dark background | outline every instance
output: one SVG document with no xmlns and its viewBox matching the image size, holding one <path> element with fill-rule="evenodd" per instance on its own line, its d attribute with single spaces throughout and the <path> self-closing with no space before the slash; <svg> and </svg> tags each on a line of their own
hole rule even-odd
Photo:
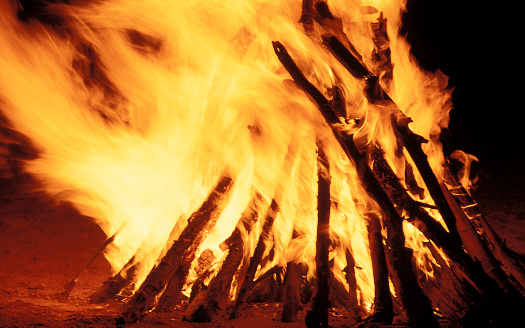
<svg viewBox="0 0 525 328">
<path fill-rule="evenodd" d="M 521 166 L 525 163 L 523 152 L 525 148 L 524 135 L 525 130 L 521 87 L 523 58 L 521 28 L 514 26 L 513 13 L 519 9 L 506 2 L 495 2 L 490 7 L 479 2 L 469 2 L 428 0 L 424 1 L 408 0 L 407 11 L 403 17 L 404 25 L 403 32 L 412 46 L 412 52 L 424 69 L 431 71 L 439 69 L 450 77 L 449 85 L 455 89 L 453 96 L 454 107 L 451 112 L 450 133 L 451 149 L 461 149 L 479 157 L 481 164 Z"/>
</svg>

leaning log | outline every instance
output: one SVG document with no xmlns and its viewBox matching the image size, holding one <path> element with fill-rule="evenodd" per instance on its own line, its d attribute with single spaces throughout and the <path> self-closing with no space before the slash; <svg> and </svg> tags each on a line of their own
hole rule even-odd
<svg viewBox="0 0 525 328">
<path fill-rule="evenodd" d="M 229 191 L 233 183 L 232 178 L 225 174 L 223 174 L 218 183 L 199 209 L 189 217 L 188 223 L 177 240 L 176 240 L 157 266 L 153 269 L 139 289 L 125 306 L 122 316 L 119 318 L 119 322 L 133 322 L 143 317 L 146 312 L 154 308 L 156 298 L 161 295 L 170 279 L 179 267 L 181 259 L 181 254 L 192 245 L 195 239 L 207 226 L 209 222 L 216 221 L 222 212 L 226 205 L 226 200 L 229 195 Z"/>
<path fill-rule="evenodd" d="M 170 312 L 182 295 L 182 290 L 186 281 L 197 251 L 199 247 L 205 238 L 204 232 L 199 232 L 190 246 L 184 251 L 177 269 L 168 281 L 165 291 L 161 295 L 155 309 L 156 312 Z"/>
<path fill-rule="evenodd" d="M 244 252 L 244 243 L 242 236 L 241 229 L 249 233 L 258 218 L 262 202 L 262 196 L 256 192 L 246 209 L 242 214 L 240 219 L 236 227 L 228 239 L 221 244 L 228 246 L 228 254 L 223 263 L 219 271 L 210 283 L 208 288 L 201 291 L 189 305 L 184 314 L 184 320 L 195 322 L 210 322 L 214 314 L 223 307 L 224 301 L 228 296 L 230 291 L 233 278 L 242 260 Z"/>
<path fill-rule="evenodd" d="M 462 210 L 480 237 L 481 241 L 486 244 L 486 248 L 490 249 L 505 268 L 505 272 L 515 280 L 515 285 L 521 293 L 525 295 L 525 270 L 518 259 L 515 256 L 503 243 L 499 237 L 488 223 L 479 209 L 477 204 L 467 191 L 461 184 L 454 173 L 448 158 L 444 166 L 445 170 L 445 185 L 450 194 L 455 200 L 457 204 Z"/>
<path fill-rule="evenodd" d="M 330 209 L 331 205 L 330 194 L 330 188 L 331 180 L 328 160 L 322 144 L 318 139 L 317 144 L 318 153 L 317 160 L 318 182 L 317 209 L 318 215 L 316 250 L 316 263 L 317 285 L 316 292 L 312 302 L 311 309 L 307 313 L 305 320 L 307 327 L 328 327 L 328 311 L 331 306 L 329 299 L 330 281 L 329 251 L 330 243 L 329 229 L 330 221 Z"/>
<path fill-rule="evenodd" d="M 295 135 L 293 135 L 289 145 L 287 153 L 285 156 L 283 169 L 280 175 L 280 178 L 275 190 L 273 198 L 267 212 L 260 236 L 253 254 L 249 261 L 245 276 L 238 293 L 236 300 L 229 317 L 230 320 L 235 319 L 237 314 L 248 298 L 248 293 L 254 285 L 254 278 L 265 251 L 268 242 L 270 238 L 270 234 L 275 220 L 280 210 L 280 203 L 284 193 L 284 189 L 283 185 L 287 180 L 292 168 L 291 164 L 296 155 Z"/>
</svg>

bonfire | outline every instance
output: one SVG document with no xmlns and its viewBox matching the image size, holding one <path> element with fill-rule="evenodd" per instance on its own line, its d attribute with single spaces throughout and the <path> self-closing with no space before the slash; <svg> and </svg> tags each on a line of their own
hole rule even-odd
<svg viewBox="0 0 525 328">
<path fill-rule="evenodd" d="M 294 0 L 225 2 L 213 1 L 69 1 L 3 1 L 0 21 L 0 105 L 4 143 L 8 146 L 5 175 L 29 174 L 40 191 L 92 218 L 108 239 L 64 289 L 62 296 L 69 297 L 83 271 L 100 255 L 110 263 L 113 274 L 89 297 L 94 303 L 121 302 L 116 325 L 132 325 L 154 312 L 171 312 L 183 306 L 185 322 L 224 322 L 237 318 L 256 293 L 264 299 L 282 302 L 281 322 L 299 321 L 298 313 L 305 308 L 304 324 L 309 327 L 328 327 L 331 308 L 345 308 L 348 325 L 373 323 L 392 324 L 396 315 L 415 327 L 439 327 L 442 318 L 455 324 L 507 324 L 525 307 L 525 272 L 521 258 L 508 249 L 486 221 L 469 191 L 472 182 L 469 167 L 476 157 L 462 152 L 444 153 L 439 137 L 449 122 L 452 90 L 444 73 L 423 71 L 410 53 L 410 46 L 400 32 L 404 1 L 348 1 Z"/>
</svg>

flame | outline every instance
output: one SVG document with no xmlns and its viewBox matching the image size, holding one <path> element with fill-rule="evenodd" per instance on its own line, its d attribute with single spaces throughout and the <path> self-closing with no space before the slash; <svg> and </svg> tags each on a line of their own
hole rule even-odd
<svg viewBox="0 0 525 328">
<path fill-rule="evenodd" d="M 15 128 L 33 141 L 40 152 L 39 158 L 25 162 L 24 169 L 36 178 L 47 193 L 76 207 L 80 212 L 93 218 L 108 236 L 116 234 L 115 240 L 104 252 L 114 271 L 118 271 L 131 260 L 142 265 L 136 281 L 138 287 L 161 255 L 169 238 L 177 238 L 188 218 L 204 200 L 224 168 L 228 168 L 235 182 L 231 200 L 200 250 L 212 249 L 218 259 L 223 258 L 219 245 L 233 230 L 253 191 L 258 190 L 269 205 L 279 184 L 283 189 L 280 210 L 272 231 L 273 259 L 259 269 L 259 275 L 273 265 L 285 266 L 290 261 L 307 263 L 309 278 L 315 273 L 316 204 L 316 136 L 324 142 L 330 163 L 332 208 L 330 232 L 335 275 L 342 281 L 346 250 L 350 250 L 356 262 L 356 277 L 362 307 L 369 309 L 373 303 L 374 289 L 366 225 L 370 213 L 380 216 L 381 210 L 363 189 L 353 163 L 346 158 L 313 103 L 292 83 L 273 52 L 271 41 L 278 40 L 286 45 L 309 80 L 326 95 L 334 85 L 342 88 L 346 96 L 347 118 L 366 122 L 361 125 L 350 123 L 345 127 L 355 132 L 362 145 L 380 145 L 393 169 L 403 182 L 410 160 L 406 161 L 392 125 L 394 109 L 384 104 L 368 102 L 363 92 L 363 85 L 349 74 L 320 44 L 319 36 L 330 31 L 317 27 L 313 36 L 305 34 L 299 19 L 301 15 L 301 1 L 121 1 L 117 0 L 48 5 L 49 14 L 61 18 L 58 27 L 33 20 L 23 22 L 17 18 L 14 4 L 2 0 L 0 20 L 0 87 L 1 110 Z M 437 137 L 448 122 L 451 90 L 446 90 L 447 79 L 440 71 L 434 74 L 422 71 L 410 54 L 410 46 L 399 34 L 405 1 L 338 1 L 330 1 L 330 7 L 366 64 L 380 77 L 388 73 L 373 59 L 375 49 L 373 23 L 385 19 L 393 70 L 385 89 L 404 114 L 412 118 L 411 128 L 430 141 L 424 149 L 435 172 L 441 175 L 443 156 Z M 431 276 L 434 260 L 425 245 L 426 239 L 410 223 L 406 223 L 407 245 L 417 251 L 419 269 Z M 244 234 L 247 251 L 253 250 L 263 224 L 258 222 L 252 232 Z M 431 203 L 428 191 L 418 200 Z M 417 184 L 424 187 L 423 179 L 416 173 Z"/>
</svg>

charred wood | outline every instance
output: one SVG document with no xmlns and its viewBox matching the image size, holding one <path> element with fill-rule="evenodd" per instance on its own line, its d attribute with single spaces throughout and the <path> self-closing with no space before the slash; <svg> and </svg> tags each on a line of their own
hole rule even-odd
<svg viewBox="0 0 525 328">
<path fill-rule="evenodd" d="M 328 327 L 328 311 L 331 306 L 329 298 L 330 292 L 330 272 L 329 257 L 330 237 L 329 232 L 331 199 L 330 198 L 330 188 L 331 180 L 328 160 L 322 144 L 318 139 L 317 144 L 318 153 L 317 160 L 318 188 L 317 205 L 318 219 L 316 249 L 316 269 L 317 281 L 316 292 L 312 302 L 311 309 L 307 313 L 305 320 L 307 327 Z"/>
<path fill-rule="evenodd" d="M 92 303 L 103 303 L 114 297 L 118 294 L 127 289 L 133 284 L 134 273 L 136 269 L 139 262 L 135 263 L 135 257 L 132 257 L 120 271 L 113 276 L 104 281 L 102 287 L 94 293 L 89 297 Z"/>
<path fill-rule="evenodd" d="M 242 214 L 237 226 L 229 237 L 223 243 L 228 249 L 228 254 L 223 263 L 219 271 L 210 283 L 208 288 L 201 291 L 195 299 L 190 304 L 186 310 L 184 316 L 184 320 L 195 322 L 210 322 L 214 314 L 223 307 L 224 301 L 228 297 L 234 275 L 242 260 L 244 252 L 244 243 L 242 237 L 241 229 L 249 233 L 251 231 L 253 224 L 257 221 L 262 203 L 262 197 L 259 193 L 255 193 L 247 208 Z"/>
<path fill-rule="evenodd" d="M 157 266 L 153 269 L 139 289 L 127 304 L 125 305 L 121 321 L 128 322 L 133 322 L 143 317 L 147 311 L 154 308 L 156 299 L 165 289 L 167 284 L 173 275 L 179 269 L 181 258 L 181 254 L 192 245 L 195 239 L 207 227 L 209 223 L 217 220 L 226 205 L 226 199 L 233 183 L 231 178 L 227 175 L 223 175 L 214 189 L 198 210 L 189 217 L 188 223 L 177 240 L 176 240 Z"/>
<path fill-rule="evenodd" d="M 412 265 L 413 253 L 412 249 L 405 247 L 405 239 L 402 227 L 402 218 L 397 215 L 390 218 L 388 214 L 384 216 L 384 224 L 387 236 L 386 240 L 387 252 L 387 261 L 391 268 L 391 276 L 396 293 L 400 298 L 408 317 L 410 324 L 416 327 L 439 327 L 439 323 L 433 313 L 430 301 L 420 288 L 419 284 Z"/>
<path fill-rule="evenodd" d="M 213 270 L 209 268 L 212 267 L 213 261 L 215 260 L 215 256 L 212 251 L 208 249 L 203 252 L 199 257 L 197 266 L 195 269 L 197 277 L 193 283 L 189 299 L 190 304 L 199 293 L 202 290 L 207 288 L 207 285 L 205 285 L 205 282 L 213 272 Z"/>
<path fill-rule="evenodd" d="M 458 217 L 458 231 L 460 231 L 464 246 L 473 261 L 479 268 L 475 277 L 483 288 L 482 292 L 489 301 L 489 306 L 485 308 L 486 313 L 490 315 L 490 320 L 496 322 L 496 326 L 509 326 L 513 320 L 516 320 L 517 315 L 525 310 L 525 302 L 522 295 L 507 278 L 500 264 L 494 257 L 494 256 L 483 242 L 460 207 L 455 202 L 452 196 L 446 193 L 451 205 Z"/>
<path fill-rule="evenodd" d="M 512 288 L 504 278 L 500 269 L 495 270 L 494 277 L 490 278 L 491 274 L 487 275 L 481 266 L 468 255 L 478 254 L 481 245 L 467 247 L 466 241 L 470 238 L 477 239 L 472 229 L 464 225 L 466 221 L 461 219 L 465 215 L 452 204 L 452 208 L 458 220 L 458 230 L 465 244 L 459 244 L 450 235 L 437 221 L 421 208 L 420 203 L 414 201 L 406 192 L 383 156 L 380 150 L 375 149 L 372 156 L 374 163 L 374 173 L 391 198 L 397 205 L 398 210 L 406 210 L 412 219 L 419 221 L 417 225 L 420 231 L 442 249 L 449 258 L 453 260 L 454 274 L 463 283 L 465 290 L 461 288 L 455 288 L 466 299 L 476 299 L 476 302 L 470 302 L 469 311 L 476 311 L 483 306 L 489 312 L 499 307 L 496 303 L 509 303 L 508 297 L 502 294 L 503 289 L 507 291 Z M 490 262 L 490 253 L 484 257 L 488 263 L 492 263 L 492 269 L 498 264 L 494 261 Z M 503 284 L 502 289 L 497 286 L 492 279 Z M 500 317 L 498 313 L 493 313 L 492 317 Z M 463 245 L 467 248 L 468 254 L 464 251 Z M 511 295 L 516 293 L 511 290 Z"/>
</svg>

